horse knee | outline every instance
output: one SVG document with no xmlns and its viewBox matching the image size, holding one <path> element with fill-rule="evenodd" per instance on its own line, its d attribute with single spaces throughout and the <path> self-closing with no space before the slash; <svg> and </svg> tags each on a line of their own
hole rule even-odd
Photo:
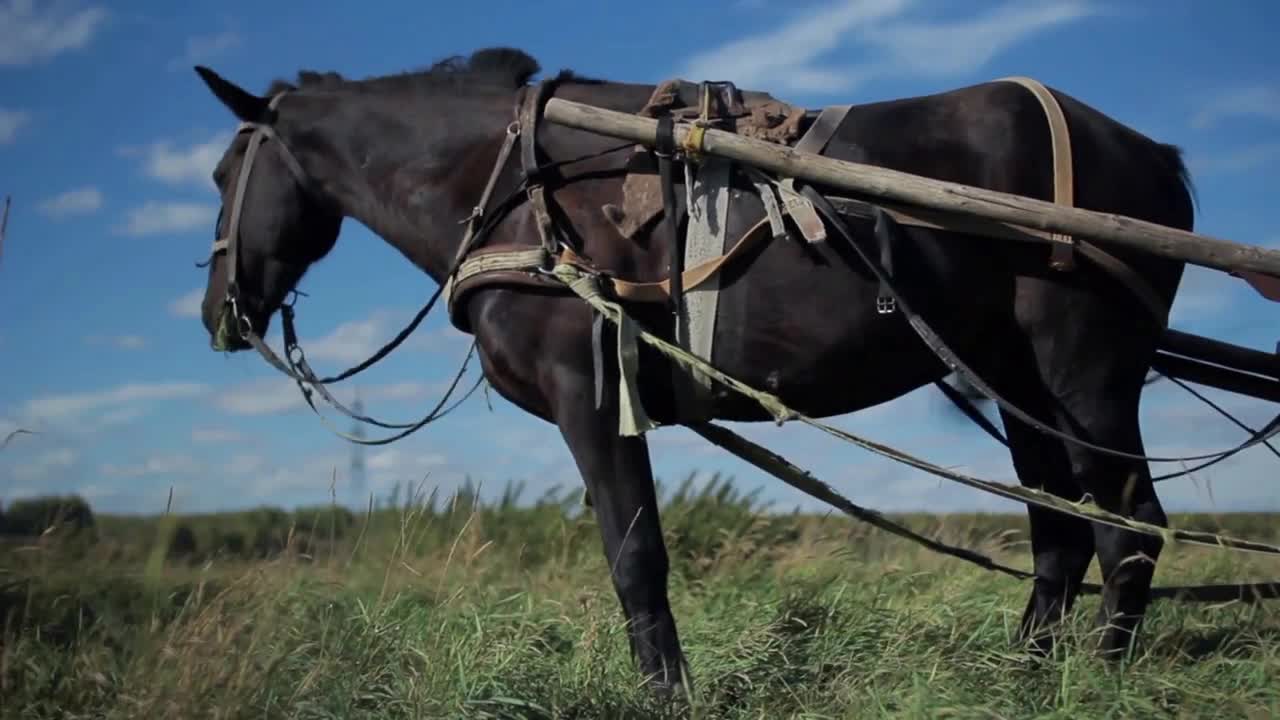
<svg viewBox="0 0 1280 720">
<path fill-rule="evenodd" d="M 669 559 L 664 546 L 628 541 L 619 549 L 617 556 L 606 558 L 613 569 L 613 582 L 618 593 L 625 603 L 637 603 L 642 606 L 651 606 L 655 600 L 665 599 L 669 569 Z"/>
</svg>

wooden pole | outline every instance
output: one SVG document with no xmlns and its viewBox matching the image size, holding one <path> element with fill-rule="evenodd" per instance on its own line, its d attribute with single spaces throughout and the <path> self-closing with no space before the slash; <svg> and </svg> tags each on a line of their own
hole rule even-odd
<svg viewBox="0 0 1280 720">
<path fill-rule="evenodd" d="M 1005 222 L 1035 229 L 1084 237 L 1227 272 L 1246 270 L 1280 277 L 1280 252 L 1159 225 L 1129 217 L 1092 211 L 957 183 L 938 180 L 886 168 L 825 157 L 715 129 L 705 129 L 700 151 L 742 162 L 784 175 L 904 204 L 964 216 Z M 546 105 L 545 117 L 557 124 L 650 145 L 655 144 L 657 120 L 553 97 Z M 692 126 L 683 122 L 675 124 L 675 144 L 684 146 Z"/>
<path fill-rule="evenodd" d="M 1173 354 L 1246 372 L 1262 375 L 1280 381 L 1280 355 L 1241 346 L 1169 328 L 1165 328 L 1158 348 Z"/>
<path fill-rule="evenodd" d="M 1194 383 L 1257 399 L 1280 403 L 1280 381 L 1228 367 L 1212 365 L 1202 361 L 1159 351 L 1154 354 L 1151 364 L 1151 369 L 1163 374 Z"/>
</svg>

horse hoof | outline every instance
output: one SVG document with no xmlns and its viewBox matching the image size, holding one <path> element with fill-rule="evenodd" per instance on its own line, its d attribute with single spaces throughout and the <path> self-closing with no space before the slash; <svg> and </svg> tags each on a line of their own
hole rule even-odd
<svg viewBox="0 0 1280 720">
<path fill-rule="evenodd" d="M 1095 631 L 1101 634 L 1097 647 L 1097 654 L 1111 665 L 1127 658 L 1135 643 L 1138 628 L 1141 623 L 1141 617 L 1116 613 L 1112 615 L 1105 612 L 1105 608 L 1100 610 L 1095 620 Z"/>
<path fill-rule="evenodd" d="M 647 684 L 650 691 L 655 697 L 664 702 L 679 704 L 688 704 L 692 702 L 690 687 L 684 679 L 665 679 L 662 672 L 650 676 Z"/>
<path fill-rule="evenodd" d="M 1111 627 L 1105 629 L 1097 647 L 1097 655 L 1108 664 L 1112 665 L 1120 663 L 1126 659 L 1133 645 L 1133 634 L 1123 629 Z"/>
<path fill-rule="evenodd" d="M 1022 639 L 1025 649 L 1030 656 L 1035 659 L 1041 659 L 1046 658 L 1052 655 L 1055 643 L 1055 637 L 1053 633 L 1049 632 L 1040 632 L 1030 637 Z"/>
</svg>

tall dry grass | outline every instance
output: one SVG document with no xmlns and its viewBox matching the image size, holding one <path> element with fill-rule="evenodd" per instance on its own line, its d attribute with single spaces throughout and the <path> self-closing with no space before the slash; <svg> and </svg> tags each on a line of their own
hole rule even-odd
<svg viewBox="0 0 1280 720">
<path fill-rule="evenodd" d="M 1280 615 L 1273 606 L 1158 604 L 1148 621 L 1145 640 L 1121 671 L 1104 666 L 1087 651 L 1095 598 L 1083 599 L 1054 658 L 1035 663 L 1019 651 L 1011 639 L 1028 590 L 1022 583 L 932 555 L 842 518 L 763 512 L 755 498 L 722 481 L 699 488 L 689 482 L 667 494 L 663 514 L 672 560 L 671 596 L 696 684 L 693 710 L 658 705 L 637 682 L 593 518 L 574 493 L 547 495 L 531 506 L 519 504 L 516 489 L 487 504 L 468 491 L 446 498 L 416 493 L 357 512 L 331 508 L 158 518 L 96 517 L 92 543 L 68 533 L 8 543 L 2 553 L 0 713 L 13 718 L 93 717 L 261 718 L 660 717 L 671 715 L 736 718 L 993 717 L 1272 717 L 1280 713 Z M 915 528 L 1026 567 L 1025 520 L 996 514 L 904 517 Z M 1280 578 L 1280 562 L 1181 546 L 1166 552 L 1158 577 L 1161 584 Z M 1251 537 L 1277 537 L 1280 517 L 1242 516 L 1175 518 Z"/>
</svg>

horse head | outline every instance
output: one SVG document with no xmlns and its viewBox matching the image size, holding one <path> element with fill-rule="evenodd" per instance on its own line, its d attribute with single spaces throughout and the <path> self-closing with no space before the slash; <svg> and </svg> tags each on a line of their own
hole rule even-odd
<svg viewBox="0 0 1280 720">
<path fill-rule="evenodd" d="M 222 202 L 208 266 L 208 278 L 200 316 L 215 349 L 235 351 L 249 348 L 248 334 L 264 335 L 271 317 L 280 308 L 310 266 L 332 250 L 340 231 L 343 214 L 317 188 L 317 183 L 305 170 L 291 146 L 303 132 L 303 127 L 281 111 L 288 94 L 287 90 L 266 98 L 249 92 L 203 66 L 195 69 L 217 98 L 240 120 L 240 125 L 212 174 L 221 196 Z"/>
</svg>

